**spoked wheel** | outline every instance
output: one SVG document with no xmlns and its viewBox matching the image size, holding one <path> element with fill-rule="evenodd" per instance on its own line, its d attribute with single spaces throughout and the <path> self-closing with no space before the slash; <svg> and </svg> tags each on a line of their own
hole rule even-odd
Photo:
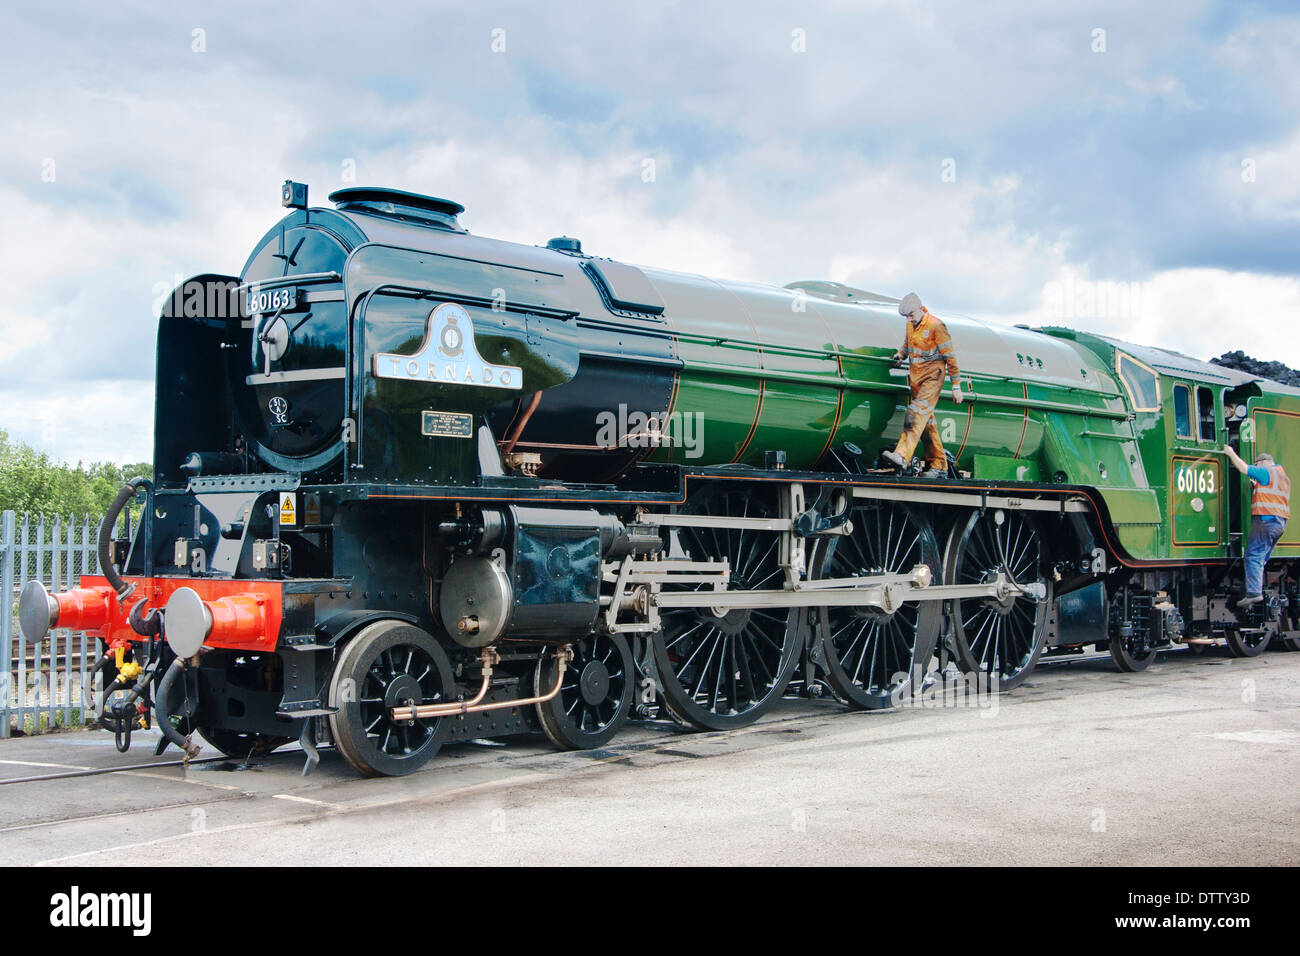
<svg viewBox="0 0 1300 956">
<path fill-rule="evenodd" d="M 1109 641 L 1110 654 L 1120 671 L 1127 672 L 1139 672 L 1144 670 L 1154 661 L 1157 652 L 1154 648 L 1142 646 L 1132 638 L 1115 637 Z"/>
<path fill-rule="evenodd" d="M 1300 630 L 1291 630 L 1287 631 L 1280 631 L 1276 633 L 1271 643 L 1275 648 L 1290 651 L 1300 651 Z"/>
<path fill-rule="evenodd" d="M 330 704 L 338 709 L 330 718 L 335 745 L 351 765 L 363 774 L 395 776 L 410 773 L 425 765 L 440 748 L 438 734 L 441 718 L 394 721 L 389 715 L 391 708 L 415 701 L 417 705 L 449 701 L 454 691 L 451 667 L 445 651 L 429 633 L 404 622 L 382 621 L 367 626 L 348 643 L 336 664 L 330 690 Z"/>
<path fill-rule="evenodd" d="M 198 726 L 197 731 L 210 745 L 228 757 L 243 759 L 267 755 L 277 748 L 291 742 L 296 738 L 259 733 L 243 732 L 221 728 Z"/>
<path fill-rule="evenodd" d="M 654 660 L 665 705 L 674 717 L 701 729 L 722 730 L 752 723 L 779 700 L 797 663 L 802 639 L 802 615 L 789 608 L 737 608 L 717 613 L 707 608 L 680 608 L 661 611 L 662 628 L 652 639 Z M 680 544 L 695 560 L 728 560 L 731 571 L 730 590 L 781 589 L 783 582 L 777 534 L 750 529 L 681 527 Z M 771 509 L 753 493 L 744 490 L 710 488 L 688 501 L 685 512 L 731 518 L 771 518 Z"/>
<path fill-rule="evenodd" d="M 837 695 L 853 706 L 866 709 L 884 708 L 912 689 L 917 667 L 924 670 L 932 656 L 940 630 L 942 614 L 938 600 L 907 603 L 892 613 L 870 608 L 834 607 L 824 609 L 826 624 L 820 634 L 828 681 Z M 938 545 L 929 522 L 916 508 L 886 502 L 854 508 L 851 517 L 853 533 L 829 539 L 818 563 L 816 576 L 823 579 L 905 573 L 921 563 L 931 568 L 933 583 L 940 583 L 941 561 Z"/>
<path fill-rule="evenodd" d="M 956 585 L 981 583 L 993 580 L 1000 571 L 1021 586 L 1039 582 L 1047 588 L 1047 598 L 1037 602 L 1023 594 L 997 598 L 971 598 L 954 601 L 955 658 L 962 671 L 996 678 L 999 688 L 1007 691 L 1023 682 L 1037 662 L 1044 646 L 1046 613 L 1051 596 L 1044 542 L 1033 524 L 1019 514 L 998 508 L 974 512 L 967 521 L 958 523 L 951 532 L 946 550 L 945 581 Z"/>
<path fill-rule="evenodd" d="M 602 746 L 612 738 L 626 721 L 631 710 L 635 687 L 635 672 L 632 654 L 626 638 L 621 635 L 604 635 L 596 634 L 573 644 L 574 658 L 566 668 L 559 695 L 536 706 L 543 732 L 557 747 L 567 750 L 584 750 Z M 545 650 L 534 672 L 534 689 L 537 696 L 545 695 L 554 687 L 556 666 L 553 654 Z"/>
<path fill-rule="evenodd" d="M 1233 628 L 1225 631 L 1226 644 L 1232 656 L 1242 658 L 1257 657 L 1268 647 L 1273 631 L 1272 627 L 1266 626 L 1261 628 Z"/>
</svg>

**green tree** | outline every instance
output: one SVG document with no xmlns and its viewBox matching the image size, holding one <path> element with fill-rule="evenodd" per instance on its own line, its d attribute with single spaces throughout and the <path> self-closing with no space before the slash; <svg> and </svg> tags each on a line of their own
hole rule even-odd
<svg viewBox="0 0 1300 956">
<path fill-rule="evenodd" d="M 52 461 L 47 453 L 38 451 L 25 443 L 10 441 L 7 430 L 0 429 L 0 509 L 48 517 L 89 514 L 98 516 L 104 513 L 123 484 L 134 477 L 152 477 L 152 464 L 142 462 L 121 466 L 108 462 L 70 465 Z"/>
</svg>

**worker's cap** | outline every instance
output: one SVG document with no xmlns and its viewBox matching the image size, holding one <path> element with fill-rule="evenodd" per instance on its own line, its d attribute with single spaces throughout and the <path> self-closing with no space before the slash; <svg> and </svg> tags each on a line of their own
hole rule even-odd
<svg viewBox="0 0 1300 956">
<path fill-rule="evenodd" d="M 921 301 L 916 293 L 912 292 L 907 294 L 901 301 L 898 308 L 900 315 L 909 316 L 913 313 L 919 311 L 923 308 Z"/>
<path fill-rule="evenodd" d="M 1255 459 L 1255 464 L 1274 464 L 1275 460 L 1271 454 L 1264 452 L 1257 455 Z"/>
</svg>

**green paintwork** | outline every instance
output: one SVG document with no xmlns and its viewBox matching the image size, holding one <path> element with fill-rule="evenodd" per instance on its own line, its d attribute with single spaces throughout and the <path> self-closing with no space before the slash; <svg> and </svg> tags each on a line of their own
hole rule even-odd
<svg viewBox="0 0 1300 956">
<path fill-rule="evenodd" d="M 1026 460 L 1003 456 L 985 455 L 975 455 L 974 460 L 975 472 L 984 478 L 997 481 L 1023 481 L 1038 482 L 1043 480 L 1040 463 L 1036 458 Z"/>
<path fill-rule="evenodd" d="M 908 398 L 906 371 L 891 369 L 890 357 L 903 339 L 903 320 L 890 305 L 797 296 L 797 292 L 645 270 L 668 307 L 682 362 L 674 410 L 704 417 L 705 447 L 702 463 L 741 462 L 759 465 L 766 449 L 783 449 L 791 468 L 812 468 L 828 445 L 852 441 L 872 457 L 898 439 Z M 1001 328 L 958 317 L 944 317 L 953 338 L 968 401 L 956 406 L 945 387 L 935 417 L 945 447 L 958 456 L 958 467 L 981 479 L 1061 481 L 1098 487 L 1116 523 L 1121 546 L 1135 558 L 1157 558 L 1169 535 L 1162 535 L 1160 499 L 1150 484 L 1129 405 L 1108 359 L 1087 345 L 1038 331 Z M 675 448 L 658 449 L 654 460 L 674 461 Z"/>
<path fill-rule="evenodd" d="M 1300 474 L 1300 391 L 1270 382 L 1259 381 L 1256 385 L 1255 394 L 1244 401 L 1249 411 L 1242 427 L 1241 455 L 1249 461 L 1260 452 L 1270 452 L 1291 479 L 1294 487 Z M 1300 520 L 1290 520 L 1274 552 L 1277 557 L 1300 557 Z M 1242 484 L 1237 511 L 1241 528 L 1249 528 L 1250 519 L 1250 493 L 1248 480 L 1234 471 L 1231 476 Z M 1293 516 L 1296 501 L 1293 496 Z"/>
<path fill-rule="evenodd" d="M 1129 432 L 1137 439 L 1126 443 L 1120 462 L 1107 461 L 1107 469 L 1124 476 L 1127 480 L 1104 482 L 1133 490 L 1128 493 L 1102 488 L 1121 544 L 1133 558 L 1151 560 L 1166 558 L 1181 560 L 1226 557 L 1228 543 L 1222 492 L 1222 455 L 1216 442 L 1176 437 L 1172 415 L 1163 412 L 1172 405 L 1174 384 L 1183 380 L 1158 371 L 1159 411 L 1138 411 L 1132 397 L 1125 390 L 1125 406 L 1132 409 L 1133 419 Z M 1051 329 L 1049 333 L 1069 338 L 1092 350 L 1109 370 L 1116 369 L 1120 355 L 1132 359 L 1133 348 L 1122 348 L 1111 340 L 1073 330 Z M 1201 486 L 1201 492 L 1170 494 L 1175 487 L 1174 456 L 1184 470 L 1190 470 Z"/>
<path fill-rule="evenodd" d="M 898 439 L 908 398 L 906 371 L 891 369 L 890 358 L 903 339 L 903 319 L 890 304 L 841 301 L 779 289 L 646 269 L 646 274 L 666 303 L 682 364 L 673 411 L 704 416 L 705 450 L 701 463 L 741 462 L 758 465 L 767 449 L 784 449 L 790 468 L 812 468 L 830 444 L 854 442 L 872 457 Z M 1123 444 L 1134 442 L 1119 386 L 1101 361 L 1089 352 L 1034 331 L 997 327 L 959 317 L 945 318 L 954 341 L 968 402 L 956 406 L 945 387 L 935 417 L 946 448 L 958 456 L 958 466 L 981 478 L 1014 480 L 1016 473 L 1097 484 L 1096 476 L 1082 473 L 1073 460 L 1098 445 L 1095 458 L 1123 477 Z M 675 447 L 657 449 L 651 460 L 681 461 Z M 1043 457 L 1048 447 L 1059 449 L 1059 459 Z M 1049 441 L 1054 428 L 1069 441 Z"/>
<path fill-rule="evenodd" d="M 1222 560 L 1240 556 L 1243 539 L 1249 528 L 1249 482 L 1232 467 L 1221 447 L 1240 433 L 1242 455 L 1251 460 L 1257 449 L 1271 451 L 1289 474 L 1300 473 L 1300 391 L 1196 360 L 1166 350 L 1131 345 L 1080 332 L 1052 328 L 1051 334 L 1067 337 L 1091 349 L 1112 369 L 1123 356 L 1138 361 L 1158 375 L 1159 410 L 1134 412 L 1133 428 L 1145 472 L 1146 502 L 1103 490 L 1125 548 L 1133 557 L 1160 560 Z M 1279 557 L 1300 557 L 1300 530 L 1288 530 L 1276 552 Z M 1186 388 L 1188 415 L 1185 428 L 1180 428 L 1175 403 L 1178 390 Z M 1244 422 L 1232 412 L 1240 404 L 1250 409 Z M 1130 522 L 1143 511 L 1152 516 L 1139 524 Z"/>
</svg>

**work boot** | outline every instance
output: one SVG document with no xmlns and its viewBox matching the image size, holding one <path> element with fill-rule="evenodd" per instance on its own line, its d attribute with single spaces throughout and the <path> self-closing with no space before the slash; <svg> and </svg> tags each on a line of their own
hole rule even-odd
<svg viewBox="0 0 1300 956">
<path fill-rule="evenodd" d="M 948 473 L 946 468 L 930 468 L 922 473 L 920 477 L 930 479 L 940 479 L 948 477 Z"/>
<path fill-rule="evenodd" d="M 1263 600 L 1262 594 L 1251 594 L 1249 593 L 1236 603 L 1239 608 L 1247 608 Z"/>
<path fill-rule="evenodd" d="M 883 458 L 900 469 L 906 468 L 907 464 L 906 460 L 894 450 L 887 450 L 882 453 Z"/>
</svg>

